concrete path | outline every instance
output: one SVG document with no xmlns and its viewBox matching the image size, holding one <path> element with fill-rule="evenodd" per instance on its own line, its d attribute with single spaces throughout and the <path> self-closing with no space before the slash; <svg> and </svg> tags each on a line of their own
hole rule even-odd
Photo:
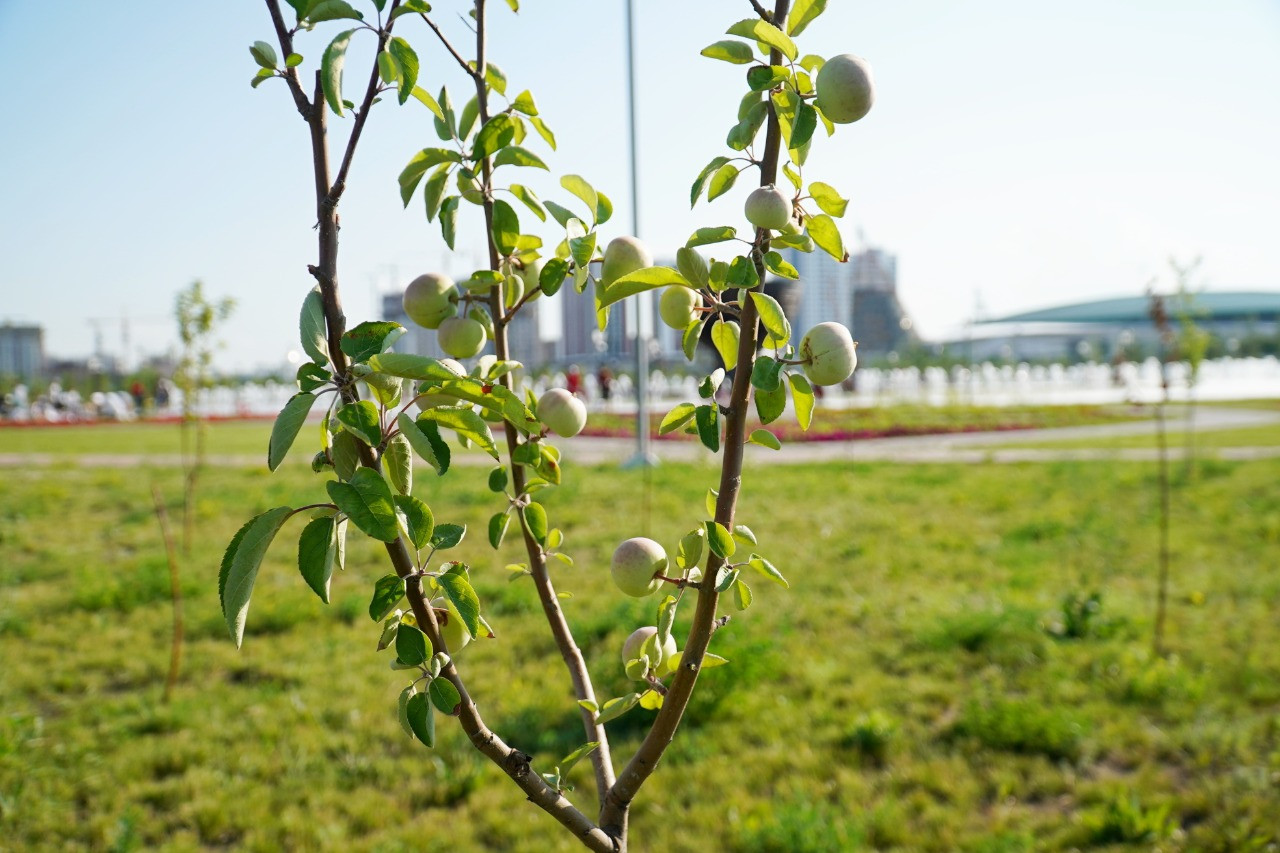
<svg viewBox="0 0 1280 853">
<path fill-rule="evenodd" d="M 752 445 L 747 448 L 746 462 L 791 464 L 837 462 L 959 463 L 964 464 L 1075 461 L 1155 461 L 1155 448 L 1020 448 L 1007 445 L 1097 439 L 1152 434 L 1152 420 L 1060 428 L 947 434 L 844 441 L 790 442 L 780 452 Z M 0 468 L 61 466 L 102 468 L 179 467 L 182 459 L 176 454 L 0 454 Z M 566 458 L 580 464 L 622 464 L 636 452 L 633 438 L 579 438 L 556 441 L 565 451 Z M 1197 432 L 1280 425 L 1280 411 L 1203 407 L 1195 412 Z M 695 441 L 654 441 L 650 445 L 661 462 L 712 465 L 716 457 Z M 1232 460 L 1254 460 L 1280 457 L 1280 446 L 1201 448 L 1200 456 Z M 263 456 L 211 455 L 208 464 L 221 467 L 265 467 Z M 454 464 L 490 466 L 493 460 L 478 452 L 455 451 Z M 1171 434 L 1185 430 L 1185 420 L 1176 417 L 1167 422 Z M 1170 448 L 1171 459 L 1182 459 L 1183 449 L 1179 442 Z M 301 465 L 308 461 L 296 453 L 286 464 Z"/>
</svg>

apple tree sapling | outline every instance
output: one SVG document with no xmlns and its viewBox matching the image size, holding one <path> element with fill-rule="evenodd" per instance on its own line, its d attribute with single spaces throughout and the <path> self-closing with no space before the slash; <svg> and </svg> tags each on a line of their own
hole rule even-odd
<svg viewBox="0 0 1280 853">
<path fill-rule="evenodd" d="M 456 718 L 471 742 L 528 796 L 591 850 L 626 851 L 630 806 L 675 735 L 702 669 L 728 662 L 709 651 L 714 632 L 726 626 L 722 595 L 740 612 L 755 600 L 747 579 L 757 574 L 786 588 L 784 574 L 758 552 L 755 532 L 735 519 L 746 443 L 778 449 L 774 433 L 745 427 L 752 402 L 765 425 L 784 415 L 789 394 L 799 423 L 807 429 L 814 409 L 813 381 L 846 376 L 855 366 L 848 332 L 822 331 L 797 350 L 781 307 L 761 289 L 766 275 L 798 277 L 777 249 L 820 250 L 847 260 L 838 226 L 848 204 L 830 184 L 804 181 L 803 170 L 816 130 L 851 121 L 851 98 L 864 115 L 871 102 L 870 73 L 851 92 L 848 72 L 822 76 L 823 57 L 800 53 L 795 40 L 826 8 L 823 0 L 779 1 L 734 24 L 702 55 L 746 67 L 746 91 L 726 140 L 732 154 L 715 157 L 694 181 L 690 201 L 723 197 L 746 170 L 756 170 L 761 188 L 747 206 L 748 232 L 724 224 L 699 228 L 678 251 L 676 267 L 655 266 L 649 249 L 628 234 L 600 242 L 613 202 L 578 174 L 563 175 L 564 203 L 540 199 L 519 177 L 541 168 L 556 141 L 528 90 L 519 91 L 487 56 L 487 2 L 476 0 L 471 9 L 472 57 L 455 47 L 422 0 L 372 0 L 368 15 L 339 0 L 289 0 L 296 21 L 288 24 L 277 0 L 266 0 L 276 43 L 256 42 L 250 51 L 259 68 L 252 85 L 281 78 L 308 129 L 316 195 L 318 260 L 307 268 L 317 284 L 304 298 L 299 330 L 310 361 L 298 370 L 298 390 L 277 417 L 268 449 L 268 468 L 278 468 L 314 406 L 323 400 L 319 451 L 312 460 L 329 500 L 268 509 L 246 523 L 228 545 L 219 574 L 220 601 L 233 640 L 242 643 L 253 587 L 265 550 L 292 516 L 306 514 L 297 547 L 302 580 L 325 601 L 350 528 L 382 543 L 393 569 L 374 583 L 367 612 L 380 627 L 379 648 L 393 650 L 392 668 L 407 678 L 396 707 L 406 735 L 433 747 L 437 715 Z M 688 430 L 722 458 L 719 484 L 708 492 L 706 512 L 668 553 L 662 543 L 638 537 L 620 543 L 611 562 L 611 577 L 623 595 L 655 597 L 656 623 L 634 630 L 622 648 L 622 669 L 641 686 L 623 697 L 600 699 L 560 601 L 551 567 L 572 560 L 538 493 L 562 483 L 561 452 L 549 439 L 576 435 L 586 422 L 585 406 L 565 391 L 551 391 L 537 399 L 514 380 L 521 365 L 510 358 L 507 327 L 528 302 L 563 288 L 592 293 L 602 328 L 614 304 L 630 295 L 665 287 L 663 320 L 680 328 L 689 359 L 706 326 L 732 377 L 726 406 L 714 399 L 727 374 L 717 368 L 698 385 L 702 403 L 681 403 L 664 418 L 659 431 Z M 436 477 L 455 476 L 451 438 L 495 460 L 487 479 L 499 508 L 488 521 L 488 543 L 496 549 L 515 527 L 528 555 L 514 577 L 529 577 L 567 671 L 586 741 L 546 772 L 534 772 L 532 757 L 488 727 L 464 681 L 456 656 L 471 642 L 494 637 L 467 563 L 447 557 L 468 532 L 413 494 L 415 465 L 424 460 Z M 413 100 L 429 111 L 438 140 L 412 155 L 398 179 L 404 205 L 419 197 L 451 250 L 465 214 L 486 243 L 488 262 L 457 285 L 438 272 L 423 273 L 406 290 L 403 307 L 411 321 L 436 331 L 441 349 L 468 364 L 392 351 L 404 329 L 391 321 L 367 321 L 348 329 L 339 294 L 337 210 L 359 140 L 375 103 L 392 92 L 401 105 Z M 457 111 L 446 87 L 428 93 L 417 53 L 396 28 L 401 20 L 424 24 L 475 91 Z M 657 712 L 640 746 L 619 773 L 613 762 L 606 724 L 638 706 Z M 343 98 L 346 49 L 355 37 L 376 39 L 376 57 L 359 103 Z M 303 87 L 294 38 L 331 23 L 340 28 L 323 49 L 314 88 Z M 595 815 L 568 800 L 566 776 L 579 761 L 589 761 L 594 775 Z M 331 116 L 352 118 L 336 173 L 329 154 Z M 680 622 L 683 650 L 674 636 L 685 597 L 693 599 Z M 717 245 L 726 251 L 707 259 L 699 249 Z M 489 341 L 494 353 L 476 358 Z"/>
</svg>

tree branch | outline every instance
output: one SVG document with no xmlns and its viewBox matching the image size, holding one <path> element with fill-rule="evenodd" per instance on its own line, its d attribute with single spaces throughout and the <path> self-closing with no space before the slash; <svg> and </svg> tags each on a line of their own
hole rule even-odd
<svg viewBox="0 0 1280 853">
<path fill-rule="evenodd" d="M 379 91 L 380 75 L 375 61 L 361 106 L 356 113 L 353 125 L 339 170 L 329 193 L 330 204 L 336 206 L 345 189 L 345 184 L 355 151 L 370 110 Z M 378 53 L 382 52 L 390 38 L 395 20 L 391 17 L 402 0 L 392 0 L 388 14 L 388 22 L 384 28 L 378 32 Z"/>
<path fill-rule="evenodd" d="M 679 667 L 658 714 L 644 740 L 609 792 L 599 822 L 606 832 L 625 822 L 630 804 L 645 781 L 651 776 L 674 737 L 691 696 L 713 633 L 720 625 L 716 617 L 718 598 L 714 580 L 725 561 L 711 553 L 703 576 L 709 580 L 698 589 L 696 611 Z M 714 520 L 732 530 L 741 481 L 746 422 L 751 395 L 751 377 L 754 367 L 758 337 L 758 315 L 754 299 L 746 299 L 741 312 L 741 325 L 737 367 L 731 389 L 719 493 Z M 776 112 L 769 101 L 765 154 L 761 166 L 761 187 L 776 181 L 781 135 Z M 764 281 L 763 254 L 768 244 L 767 231 L 758 230 L 752 253 L 761 285 Z M 772 20 L 785 20 L 791 0 L 777 0 Z M 775 48 L 770 57 L 771 64 L 782 64 L 782 54 Z"/>
<path fill-rule="evenodd" d="M 318 263 L 308 267 L 320 286 L 326 322 L 329 357 L 345 403 L 360 399 L 354 383 L 350 381 L 348 360 L 340 345 L 346 322 L 339 295 L 337 271 L 338 234 L 337 203 L 341 195 L 340 188 L 330 182 L 323 89 L 317 72 L 315 99 L 303 113 L 308 123 L 312 152 L 317 210 Z M 530 767 L 531 757 L 507 745 L 485 725 L 452 660 L 440 673 L 456 687 L 461 699 L 459 711 L 460 724 L 478 750 L 495 763 L 525 792 L 529 799 L 566 827 L 587 847 L 601 853 L 616 853 L 620 845 Z M 416 574 L 413 558 L 402 536 L 384 545 L 398 576 L 406 580 L 406 596 L 417 621 L 436 651 L 448 651 L 435 616 L 421 585 L 421 576 Z M 291 44 L 275 0 L 266 0 L 282 40 L 282 49 L 291 52 Z M 359 445 L 360 465 L 381 472 L 381 464 L 371 447 Z M 360 136 L 353 129 L 339 177 L 345 176 Z M 482 10 L 484 0 L 478 0 L 477 9 Z M 362 123 L 367 105 L 357 120 Z M 376 86 L 376 66 L 372 78 Z"/>
<path fill-rule="evenodd" d="M 576 699 L 595 703 L 596 699 L 589 672 L 562 610 L 548 570 L 545 554 L 522 522 L 520 526 L 530 562 L 531 572 L 538 595 L 558 648 L 569 672 Z M 603 806 L 606 793 L 613 785 L 615 780 L 607 733 L 603 725 L 597 723 L 593 712 L 580 707 L 582 722 L 588 741 L 595 741 L 600 745 L 589 756 L 595 772 L 598 801 Z M 472 77 L 475 83 L 480 127 L 489 120 L 488 92 L 486 81 L 485 0 L 476 0 L 476 66 Z M 493 209 L 491 160 L 486 157 L 481 163 L 485 219 L 490 269 L 500 270 L 501 259 L 492 234 Z M 495 352 L 500 361 L 510 358 L 505 325 L 509 317 L 504 314 L 504 284 L 498 284 L 490 290 L 489 307 L 494 320 Z M 520 440 L 514 424 L 504 420 L 509 464 L 514 492 L 518 496 L 524 494 L 526 486 L 524 468 L 512 461 Z M 498 381 L 514 392 L 514 377 L 510 372 Z M 624 844 L 625 834 L 609 833 Z"/>
<path fill-rule="evenodd" d="M 278 0 L 265 0 L 271 16 L 284 59 L 294 53 L 291 33 L 285 25 L 279 6 Z M 299 76 L 296 67 L 286 67 L 284 76 L 299 112 L 305 120 L 310 121 L 310 114 L 312 107 L 301 85 Z"/>
<path fill-rule="evenodd" d="M 421 17 L 437 36 L 441 43 L 452 56 L 466 74 L 474 80 L 483 82 L 483 72 L 477 62 L 477 68 L 473 69 L 454 47 L 438 26 L 424 13 L 420 13 Z M 477 37 L 480 38 L 481 27 L 477 27 Z"/>
</svg>

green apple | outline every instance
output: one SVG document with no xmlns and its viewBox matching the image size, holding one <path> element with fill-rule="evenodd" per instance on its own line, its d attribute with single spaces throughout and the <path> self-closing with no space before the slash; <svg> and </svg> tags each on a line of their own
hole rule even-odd
<svg viewBox="0 0 1280 853">
<path fill-rule="evenodd" d="M 672 328 L 683 331 L 699 316 L 696 309 L 701 308 L 703 304 L 702 295 L 697 291 L 679 284 L 666 287 L 659 301 L 659 314 L 664 323 Z"/>
<path fill-rule="evenodd" d="M 457 358 L 470 358 L 480 353 L 484 347 L 486 339 L 485 328 L 481 323 L 470 318 L 452 317 L 441 322 L 438 329 L 438 341 L 442 350 Z"/>
<path fill-rule="evenodd" d="M 457 314 L 458 293 L 454 282 L 443 274 L 429 273 L 417 277 L 406 287 L 402 302 L 405 313 L 412 321 L 425 328 L 437 329 L 443 321 Z"/>
<path fill-rule="evenodd" d="M 605 250 L 600 283 L 606 288 L 616 280 L 637 270 L 653 266 L 653 258 L 646 246 L 635 237 L 623 236 L 612 239 Z"/>
<path fill-rule="evenodd" d="M 647 640 L 657 634 L 657 628 L 653 626 L 647 626 L 638 629 L 629 636 L 625 642 L 622 652 L 622 660 L 624 669 L 629 661 L 639 659 L 641 652 L 641 648 Z M 667 641 L 661 646 L 661 658 L 653 668 L 660 675 L 670 673 L 669 662 L 675 659 L 678 651 L 674 637 L 668 636 Z"/>
<path fill-rule="evenodd" d="M 587 410 L 584 402 L 565 389 L 553 388 L 544 393 L 538 400 L 537 409 L 537 417 L 555 434 L 562 437 L 571 437 L 577 435 L 584 428 L 587 418 Z"/>
<path fill-rule="evenodd" d="M 651 594 L 659 588 L 662 582 L 656 575 L 662 574 L 668 566 L 668 558 L 662 546 L 654 540 L 642 537 L 627 539 L 618 546 L 613 555 L 611 565 L 612 578 L 621 591 L 633 597 L 643 597 Z"/>
<path fill-rule="evenodd" d="M 874 102 L 874 85 L 870 65 L 861 58 L 848 53 L 830 58 L 817 73 L 815 104 L 832 123 L 845 124 L 857 121 L 868 113 Z"/>
<path fill-rule="evenodd" d="M 536 299 L 540 296 L 542 292 L 539 287 L 540 275 L 544 265 L 541 259 L 526 263 L 517 271 L 523 283 L 525 292 L 531 294 L 529 301 Z"/>
<path fill-rule="evenodd" d="M 441 596 L 434 599 L 429 603 L 436 611 L 436 617 L 441 631 L 442 637 L 451 655 L 455 654 L 467 645 L 472 639 L 461 617 L 453 603 L 445 597 Z M 442 615 L 441 610 L 446 611 Z"/>
<path fill-rule="evenodd" d="M 792 200 L 781 190 L 772 185 L 758 187 L 748 195 L 744 208 L 746 217 L 754 227 L 777 231 L 783 228 L 792 220 Z"/>
<path fill-rule="evenodd" d="M 803 370 L 808 379 L 816 385 L 835 385 L 847 380 L 857 366 L 856 345 L 847 328 L 836 322 L 824 322 L 810 329 L 803 337 L 799 349 Z"/>
</svg>

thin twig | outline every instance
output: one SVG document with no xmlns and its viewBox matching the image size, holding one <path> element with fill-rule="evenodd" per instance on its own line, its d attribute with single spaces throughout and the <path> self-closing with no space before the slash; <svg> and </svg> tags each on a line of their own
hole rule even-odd
<svg viewBox="0 0 1280 853">
<path fill-rule="evenodd" d="M 441 43 L 468 76 L 477 81 L 483 82 L 483 77 L 478 64 L 476 69 L 473 69 L 454 47 L 435 22 L 430 19 L 425 13 L 420 13 L 421 17 L 437 36 Z"/>
<path fill-rule="evenodd" d="M 152 482 L 152 492 L 155 511 L 164 543 L 170 579 L 173 620 L 170 661 L 163 694 L 163 702 L 169 703 L 180 673 L 181 656 L 184 628 L 180 572 L 176 548 L 164 500 L 158 485 Z"/>
</svg>

